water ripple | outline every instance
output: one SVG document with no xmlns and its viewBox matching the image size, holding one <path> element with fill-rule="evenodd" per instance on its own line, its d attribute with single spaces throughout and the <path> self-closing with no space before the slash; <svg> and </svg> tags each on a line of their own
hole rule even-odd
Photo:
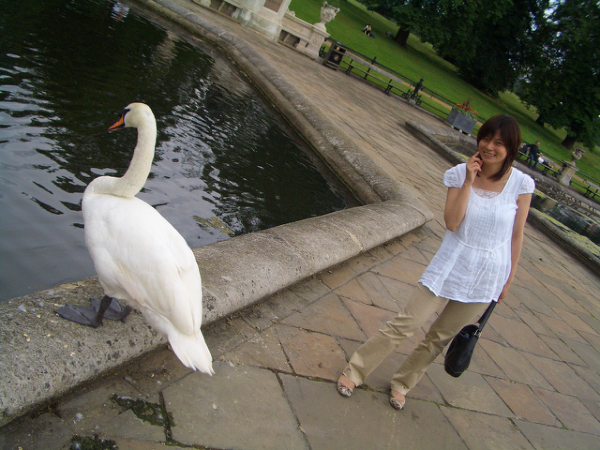
<svg viewBox="0 0 600 450">
<path fill-rule="evenodd" d="M 230 233 L 246 233 L 343 208 L 351 201 L 328 176 L 319 172 L 319 162 L 263 102 L 232 65 L 216 51 L 156 25 L 134 10 L 112 0 L 0 0 L 0 27 L 4 53 L 0 54 L 0 175 L 0 234 L 0 268 L 1 300 L 95 274 L 84 241 L 81 208 L 82 193 L 91 180 L 102 175 L 121 176 L 128 167 L 136 140 L 135 131 L 106 132 L 124 106 L 134 100 L 150 104 L 157 118 L 158 133 L 155 159 L 147 182 L 139 197 L 158 209 L 183 235 L 191 247 L 229 238 Z"/>
</svg>

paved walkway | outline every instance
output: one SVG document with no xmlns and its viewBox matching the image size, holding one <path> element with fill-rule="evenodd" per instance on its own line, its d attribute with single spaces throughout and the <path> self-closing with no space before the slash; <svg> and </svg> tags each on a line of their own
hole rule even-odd
<svg viewBox="0 0 600 450">
<path fill-rule="evenodd" d="M 204 333 L 215 358 L 216 376 L 210 377 L 186 370 L 168 349 L 160 350 L 26 418 L 0 429 L 0 449 L 68 449 L 74 436 L 78 442 L 113 444 L 117 447 L 75 447 L 132 449 L 187 448 L 226 449 L 453 449 L 600 449 L 600 278 L 528 224 L 521 262 L 510 296 L 495 311 L 482 336 L 469 371 L 456 380 L 445 374 L 439 357 L 416 388 L 408 394 L 406 410 L 397 412 L 387 404 L 390 375 L 423 334 L 423 329 L 374 372 L 363 389 L 357 389 L 350 400 L 336 393 L 335 381 L 354 349 L 403 306 L 443 237 L 442 209 L 445 197 L 441 174 L 452 165 L 408 133 L 403 124 L 407 119 L 441 125 L 437 119 L 343 73 L 332 71 L 224 18 L 192 6 L 201 15 L 243 37 L 388 172 L 413 189 L 420 200 L 435 212 L 435 219 L 426 226 L 278 294 L 244 313 L 216 324 Z"/>
</svg>

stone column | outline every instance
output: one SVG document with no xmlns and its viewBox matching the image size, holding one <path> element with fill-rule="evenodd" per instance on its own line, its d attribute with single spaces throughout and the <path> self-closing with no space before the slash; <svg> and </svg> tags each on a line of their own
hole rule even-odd
<svg viewBox="0 0 600 450">
<path fill-rule="evenodd" d="M 568 162 L 564 162 L 563 168 L 561 170 L 558 176 L 558 182 L 566 186 L 569 186 L 571 181 L 572 177 L 578 170 L 574 161 L 570 161 Z"/>
<path fill-rule="evenodd" d="M 573 176 L 578 170 L 576 165 L 576 161 L 581 159 L 584 153 L 584 150 L 580 148 L 575 148 L 572 153 L 572 160 L 568 162 L 564 161 L 563 166 L 558 176 L 558 182 L 566 186 L 569 186 Z"/>
<path fill-rule="evenodd" d="M 278 40 L 281 29 L 281 25 L 284 14 L 288 10 L 291 0 L 245 0 L 240 3 L 246 3 L 252 12 L 252 17 L 244 24 L 268 36 L 274 40 Z"/>
</svg>

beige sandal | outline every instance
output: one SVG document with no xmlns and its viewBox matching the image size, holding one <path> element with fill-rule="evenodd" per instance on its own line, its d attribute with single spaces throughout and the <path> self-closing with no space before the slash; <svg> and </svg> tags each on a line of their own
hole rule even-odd
<svg viewBox="0 0 600 450">
<path fill-rule="evenodd" d="M 394 409 L 399 410 L 403 410 L 406 402 L 406 397 L 405 399 L 401 401 L 397 399 L 392 395 L 394 394 L 390 394 L 390 398 L 389 400 L 390 404 Z"/>
<path fill-rule="evenodd" d="M 343 385 L 342 383 L 338 381 L 337 385 L 337 389 L 339 394 L 344 397 L 350 397 L 353 393 L 353 388 L 348 387 Z"/>
<path fill-rule="evenodd" d="M 343 384 L 340 380 L 343 375 L 346 379 L 347 378 L 346 376 L 342 374 L 338 380 L 337 385 L 337 390 L 340 395 L 344 397 L 351 397 L 353 393 L 354 388 L 351 388 Z"/>
</svg>

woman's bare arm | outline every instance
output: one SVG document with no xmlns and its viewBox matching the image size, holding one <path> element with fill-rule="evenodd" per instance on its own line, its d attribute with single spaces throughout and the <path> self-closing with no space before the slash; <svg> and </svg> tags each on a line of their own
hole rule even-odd
<svg viewBox="0 0 600 450">
<path fill-rule="evenodd" d="M 532 197 L 532 194 L 523 194 L 518 196 L 517 203 L 518 208 L 515 218 L 511 243 L 511 270 L 507 281 L 502 291 L 498 301 L 504 300 L 514 279 L 520 256 L 524 238 L 524 228 L 529 211 Z"/>
<path fill-rule="evenodd" d="M 471 187 L 478 173 L 481 169 L 481 160 L 479 157 L 479 152 L 469 159 L 466 165 L 466 175 L 465 180 L 461 188 L 448 188 L 447 197 L 444 212 L 444 219 L 447 230 L 456 231 L 464 218 L 466 211 Z"/>
</svg>

